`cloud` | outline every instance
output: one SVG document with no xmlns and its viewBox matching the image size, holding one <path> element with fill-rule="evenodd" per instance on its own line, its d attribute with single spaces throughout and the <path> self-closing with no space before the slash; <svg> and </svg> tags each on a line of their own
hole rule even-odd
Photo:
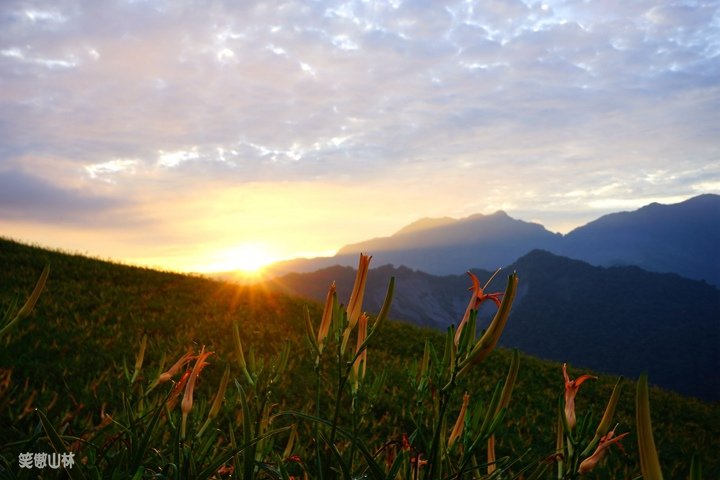
<svg viewBox="0 0 720 480">
<path fill-rule="evenodd" d="M 86 194 L 80 191 L 59 188 L 48 182 L 34 176 L 19 171 L 7 170 L 0 170 L 0 220 L 10 220 L 29 223 L 42 222 L 55 225 L 60 224 L 90 227 L 106 227 L 116 225 L 117 218 L 109 219 L 108 214 L 122 205 L 118 200 L 111 198 Z M 123 222 L 124 226 L 135 223 L 126 218 Z"/>
<path fill-rule="evenodd" d="M 425 188 L 430 178 L 435 189 L 452 196 L 441 215 L 458 216 L 508 202 L 502 197 L 513 194 L 517 210 L 537 219 L 546 212 L 593 211 L 593 207 L 636 195 L 648 198 L 696 194 L 700 188 L 717 186 L 720 172 L 707 167 L 720 159 L 719 10 L 713 3 L 608 0 L 601 2 L 496 0 L 478 3 L 417 1 L 215 2 L 210 7 L 184 1 L 7 1 L 0 4 L 0 165 L 6 182 L 13 175 L 39 198 L 59 198 L 57 217 L 81 218 L 87 211 L 130 214 L 114 206 L 144 204 L 143 216 L 152 216 L 152 204 L 179 184 L 186 191 L 205 191 L 206 185 L 222 188 L 259 182 L 352 182 L 372 189 L 380 179 L 402 179 L 404 188 Z M 24 215 L 39 219 L 49 217 L 16 188 L 2 192 L 3 207 L 24 205 Z M 417 216 L 429 216 L 437 201 L 417 205 Z M 579 191 L 598 192 L 592 198 L 563 195 Z M 601 190 L 606 185 L 619 185 L 613 192 Z M 660 182 L 656 172 L 671 172 Z M 476 199 L 481 189 L 485 202 Z"/>
</svg>

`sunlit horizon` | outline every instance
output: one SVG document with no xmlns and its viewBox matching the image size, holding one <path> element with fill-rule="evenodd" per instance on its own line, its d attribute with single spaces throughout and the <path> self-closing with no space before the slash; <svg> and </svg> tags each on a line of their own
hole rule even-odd
<svg viewBox="0 0 720 480">
<path fill-rule="evenodd" d="M 90 250 L 78 248 L 72 244 L 73 234 L 50 241 L 37 241 L 33 238 L 19 236 L 1 235 L 12 240 L 53 250 L 58 250 L 129 265 L 187 274 L 201 274 L 206 275 L 234 273 L 239 281 L 257 281 L 267 277 L 269 267 L 282 262 L 303 259 L 309 259 L 334 256 L 339 250 L 347 245 L 362 242 L 374 238 L 391 236 L 404 227 L 413 222 L 422 219 L 418 217 L 401 225 L 397 225 L 375 235 L 369 234 L 364 237 L 345 237 L 344 243 L 334 245 L 330 248 L 307 249 L 307 245 L 312 245 L 312 237 L 303 243 L 303 249 L 294 250 L 291 242 L 278 242 L 276 238 L 268 240 L 252 239 L 236 242 L 231 235 L 215 239 L 211 242 L 186 245 L 185 249 L 172 255 L 168 254 L 153 257 L 112 255 L 107 249 Z M 596 216 L 590 216 L 579 223 L 554 223 L 555 228 L 550 228 L 539 219 L 528 219 L 513 215 L 513 211 L 507 212 L 513 219 L 540 224 L 550 232 L 564 235 L 579 227 L 597 219 L 606 214 L 635 210 L 653 202 L 666 204 L 679 203 L 691 197 L 663 197 L 652 200 L 637 199 L 618 202 L 606 202 Z M 470 215 L 456 217 L 445 216 L 457 221 Z M 481 213 L 488 216 L 498 210 Z"/>
</svg>

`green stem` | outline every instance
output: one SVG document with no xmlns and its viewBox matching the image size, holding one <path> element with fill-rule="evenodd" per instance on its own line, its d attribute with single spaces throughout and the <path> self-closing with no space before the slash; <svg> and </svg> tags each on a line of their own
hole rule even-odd
<svg viewBox="0 0 720 480">
<path fill-rule="evenodd" d="M 355 439 L 358 437 L 358 422 L 357 416 L 358 410 L 357 405 L 358 401 L 358 397 L 357 393 L 353 395 L 351 414 L 352 416 L 352 432 L 353 440 L 350 447 L 350 454 L 348 462 L 348 470 L 352 472 L 356 447 Z"/>
<path fill-rule="evenodd" d="M 435 471 L 437 460 L 440 438 L 440 433 L 442 428 L 442 424 L 449 399 L 449 395 L 446 390 L 447 386 L 440 391 L 441 396 L 439 413 L 435 430 L 433 436 L 433 441 L 432 439 L 430 454 L 428 458 L 429 466 L 425 473 L 424 480 L 428 480 L 436 478 Z M 416 469 L 419 470 L 419 460 Z"/>
<path fill-rule="evenodd" d="M 322 467 L 322 462 L 320 449 L 319 432 L 319 427 L 318 423 L 315 423 L 314 428 L 314 434 L 317 466 L 317 470 L 320 480 L 323 480 L 324 474 Z M 320 419 L 320 405 L 321 375 L 319 365 L 316 365 L 315 369 L 316 377 L 316 409 L 315 416 Z"/>
<path fill-rule="evenodd" d="M 335 444 L 335 439 L 337 431 L 342 393 L 347 382 L 349 372 L 350 368 L 347 369 L 344 376 L 342 370 L 342 354 L 340 341 L 338 342 L 337 351 L 337 357 L 338 361 L 337 365 L 338 379 L 338 388 L 336 396 L 331 432 L 329 442 L 331 446 Z M 330 448 L 327 453 L 326 467 L 329 468 L 332 453 Z"/>
<path fill-rule="evenodd" d="M 340 345 L 338 345 L 338 356 L 337 354 L 338 362 L 337 366 L 338 380 L 338 388 L 336 394 L 335 405 L 330 440 L 329 438 L 331 444 L 334 444 L 337 428 L 339 418 L 339 414 L 342 392 L 347 378 L 343 379 L 342 370 L 342 356 L 340 350 Z"/>
</svg>

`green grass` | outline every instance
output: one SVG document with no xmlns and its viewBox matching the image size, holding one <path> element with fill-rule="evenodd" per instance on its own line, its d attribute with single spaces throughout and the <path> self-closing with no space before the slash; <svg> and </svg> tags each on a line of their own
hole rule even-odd
<svg viewBox="0 0 720 480">
<path fill-rule="evenodd" d="M 323 306 L 256 287 L 240 286 L 204 278 L 138 268 L 32 247 L 0 239 L 0 312 L 19 308 L 32 290 L 45 264 L 52 266 L 47 285 L 33 313 L 0 340 L 0 472 L 17 473 L 18 453 L 28 451 L 50 451 L 47 429 L 42 429 L 36 409 L 40 410 L 64 440 L 89 438 L 104 423 L 100 413 L 108 413 L 119 423 L 139 429 L 127 438 L 150 442 L 135 464 L 128 459 L 123 465 L 172 463 L 172 458 L 185 458 L 182 453 L 163 450 L 173 439 L 159 431 L 144 439 L 141 426 L 150 424 L 153 414 L 131 421 L 133 411 L 141 410 L 139 403 L 129 406 L 123 401 L 146 402 L 141 411 L 153 413 L 168 390 L 158 388 L 158 399 L 143 395 L 159 372 L 165 355 L 165 369 L 190 347 L 214 352 L 195 389 L 199 412 L 208 409 L 226 366 L 245 388 L 232 337 L 232 323 L 238 322 L 245 351 L 268 364 L 289 340 L 290 361 L 280 380 L 269 389 L 266 405 L 275 405 L 272 411 L 314 409 L 315 389 L 314 358 L 305 335 L 303 311 L 307 305 L 316 327 Z M 414 395 L 410 388 L 412 367 L 420 360 L 427 339 L 442 353 L 443 334 L 393 321 L 385 323 L 368 350 L 368 383 L 382 373 L 388 378 L 378 391 L 369 390 L 364 405 L 366 412 L 358 429 L 374 446 L 398 440 L 413 430 Z M 687 478 L 693 454 L 701 461 L 705 478 L 720 478 L 720 407 L 653 388 L 649 390 L 655 441 L 666 478 Z M 529 449 L 534 460 L 554 453 L 558 398 L 565 389 L 560 364 L 522 356 L 520 370 L 507 414 L 497 433 L 497 456 L 518 456 Z M 617 410 L 618 432 L 632 432 L 623 442 L 627 456 L 612 451 L 606 463 L 588 478 L 633 478 L 639 475 L 635 414 L 634 382 L 627 380 Z M 496 383 L 505 377 L 511 353 L 499 348 L 464 380 L 459 389 L 470 392 L 472 401 L 488 402 Z M 218 445 L 242 444 L 243 432 L 240 398 L 232 380 L 221 417 L 214 439 Z M 578 413 L 594 411 L 596 425 L 617 378 L 599 373 L 599 380 L 584 383 L 577 398 Z M 297 422 L 298 440 L 293 450 L 308 458 L 314 426 L 309 422 Z M 204 446 L 206 455 L 195 444 L 197 465 L 178 466 L 197 473 L 219 456 L 216 443 Z M 135 384 L 129 382 L 143 335 L 148 338 L 143 364 Z M 258 445 L 280 458 L 290 434 L 280 432 L 272 446 Z M 448 406 L 450 423 L 456 417 L 460 401 L 456 397 Z M 248 409 L 257 408 L 260 400 L 248 391 Z M 116 425 L 102 427 L 110 433 L 96 438 L 109 441 Z M 320 399 L 321 409 L 331 410 L 330 402 Z M 341 422 L 352 422 L 348 412 L 342 412 Z M 267 464 L 285 464 L 271 455 Z M 572 376 L 588 373 L 571 367 Z M 194 418 L 196 431 L 205 418 Z"/>
</svg>

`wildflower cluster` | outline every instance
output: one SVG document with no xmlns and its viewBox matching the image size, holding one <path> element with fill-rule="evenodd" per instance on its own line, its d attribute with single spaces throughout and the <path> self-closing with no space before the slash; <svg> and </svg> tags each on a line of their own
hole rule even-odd
<svg viewBox="0 0 720 480">
<path fill-rule="evenodd" d="M 303 312 L 314 382 L 303 409 L 287 409 L 281 398 L 291 357 L 289 340 L 275 355 L 258 355 L 242 341 L 250 335 L 237 320 L 228 326 L 235 354 L 217 382 L 212 381 L 213 396 L 203 395 L 202 373 L 228 361 L 214 348 L 177 348 L 173 364 L 165 368 L 165 353 L 151 374 L 146 360 L 158 347 L 150 335 L 141 336 L 132 372 L 123 361 L 124 384 L 119 405 L 100 411 L 100 419 L 78 432 L 69 431 L 76 413 L 69 413 L 59 422 L 51 422 L 45 412 L 38 410 L 39 427 L 13 446 L 20 449 L 12 464 L 20 469 L 45 468 L 42 474 L 83 478 L 183 478 L 306 479 L 370 478 L 376 480 L 546 478 L 575 479 L 602 471 L 602 463 L 624 451 L 621 443 L 631 432 L 619 432 L 614 419 L 623 379 L 617 381 L 599 423 L 589 413 L 578 415 L 575 404 L 584 383 L 597 378 L 588 374 L 572 379 L 567 365 L 563 365 L 564 392 L 558 396 L 555 448 L 550 457 L 535 458 L 531 452 L 513 452 L 501 441 L 520 367 L 520 354 L 513 350 L 504 380 L 498 381 L 487 395 L 477 388 L 477 380 L 483 378 L 483 364 L 495 349 L 509 318 L 518 287 L 518 274 L 509 274 L 504 292 L 487 292 L 494 275 L 482 286 L 479 278 L 470 272 L 470 301 L 457 327 L 449 326 L 441 344 L 426 340 L 420 359 L 406 359 L 412 398 L 406 399 L 402 416 L 391 416 L 388 437 L 376 431 L 378 399 L 394 395 L 373 353 L 392 304 L 395 281 L 391 278 L 382 308 L 375 318 L 362 309 L 371 256 L 362 254 L 348 304 L 340 304 L 335 283 L 329 286 L 319 321 L 314 321 L 308 308 Z M 663 479 L 650 421 L 647 379 L 644 375 L 637 384 L 636 418 L 640 467 L 644 479 Z M 7 314 L 0 328 L 0 340 L 29 316 L 47 281 L 49 269 L 45 269 L 27 303 L 14 315 Z M 12 369 L 0 370 L 0 414 L 10 403 Z M 478 310 L 487 301 L 494 307 L 494 314 L 480 334 Z M 692 461 L 691 480 L 701 478 L 699 462 Z M 52 448 L 51 453 L 29 449 L 42 443 Z"/>
<path fill-rule="evenodd" d="M 585 374 L 575 379 L 570 379 L 567 364 L 563 364 L 562 371 L 564 379 L 565 391 L 558 412 L 556 455 L 557 462 L 558 478 L 569 479 L 574 479 L 595 469 L 611 446 L 615 445 L 621 450 L 620 440 L 627 436 L 628 432 L 615 436 L 617 425 L 610 431 L 620 393 L 623 379 L 619 378 L 614 388 L 603 415 L 592 437 L 590 437 L 590 416 L 585 416 L 581 425 L 578 425 L 575 406 L 575 400 L 582 384 L 588 380 L 597 379 L 597 377 Z M 581 451 L 583 441 L 585 446 Z"/>
</svg>

